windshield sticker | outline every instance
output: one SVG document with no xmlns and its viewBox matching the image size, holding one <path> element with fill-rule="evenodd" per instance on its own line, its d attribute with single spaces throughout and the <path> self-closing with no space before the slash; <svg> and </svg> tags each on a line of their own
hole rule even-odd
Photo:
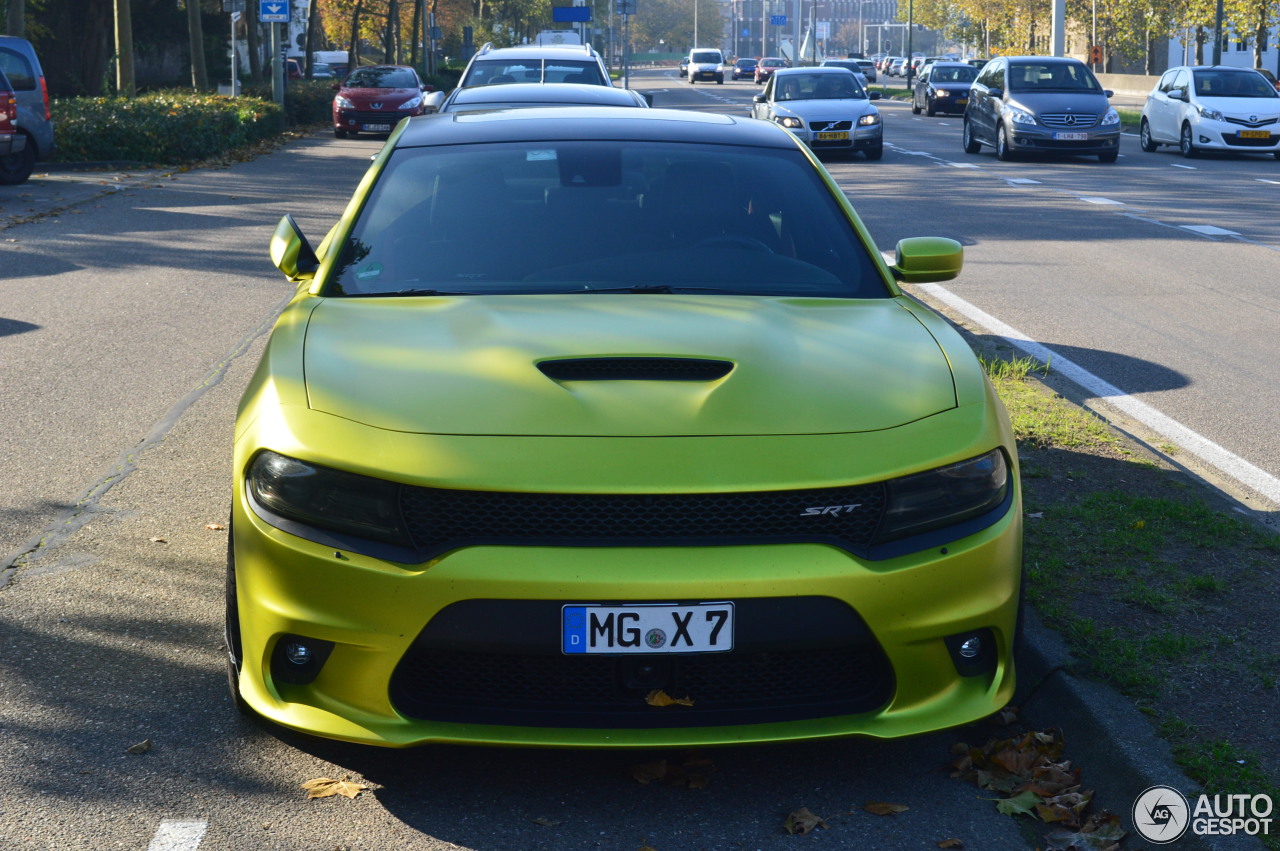
<svg viewBox="0 0 1280 851">
<path fill-rule="evenodd" d="M 382 264 L 374 262 L 367 265 L 355 273 L 355 277 L 359 280 L 370 280 L 378 277 L 383 273 L 383 268 Z"/>
<path fill-rule="evenodd" d="M 555 150 L 529 150 L 526 155 L 526 160 L 531 162 L 536 161 L 557 160 L 557 154 Z"/>
</svg>

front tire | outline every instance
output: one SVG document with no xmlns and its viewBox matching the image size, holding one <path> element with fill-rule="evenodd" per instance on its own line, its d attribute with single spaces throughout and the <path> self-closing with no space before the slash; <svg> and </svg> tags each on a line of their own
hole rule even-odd
<svg viewBox="0 0 1280 851">
<path fill-rule="evenodd" d="M 1184 123 L 1181 131 L 1179 145 L 1181 154 L 1186 158 L 1195 158 L 1199 155 L 1199 151 L 1194 144 L 1193 131 L 1189 123 Z"/>
<path fill-rule="evenodd" d="M 344 139 L 348 137 L 348 132 L 342 129 L 334 128 L 334 136 L 339 139 Z"/>
<path fill-rule="evenodd" d="M 34 145 L 31 140 L 27 138 L 26 145 L 22 151 L 0 157 L 0 185 L 16 185 L 26 182 L 34 170 L 36 162 L 36 153 Z"/>
<path fill-rule="evenodd" d="M 228 525 L 227 563 L 225 587 L 225 625 L 224 640 L 226 651 L 226 669 L 229 693 L 236 710 L 244 716 L 252 717 L 256 715 L 243 698 L 239 686 L 239 674 L 243 658 L 237 591 L 232 525 L 229 520 Z"/>
<path fill-rule="evenodd" d="M 1007 129 L 1004 125 L 998 125 L 996 131 L 996 156 L 998 160 L 1007 162 L 1012 161 L 1015 157 L 1011 146 Z"/>
<path fill-rule="evenodd" d="M 920 107 L 916 103 L 913 97 L 913 101 L 911 111 L 913 115 L 919 115 L 922 111 Z"/>
<path fill-rule="evenodd" d="M 883 145 L 882 143 L 872 148 L 868 148 L 863 151 L 868 161 L 878 161 L 882 159 L 883 155 Z"/>
<path fill-rule="evenodd" d="M 980 152 L 981 148 L 981 144 L 974 136 L 972 131 L 971 122 L 966 118 L 963 124 L 963 148 L 966 154 L 976 154 Z"/>
<path fill-rule="evenodd" d="M 1159 143 L 1155 142 L 1151 135 L 1149 123 L 1145 118 L 1141 121 L 1140 130 L 1140 145 L 1142 150 L 1148 153 L 1155 152 L 1159 147 Z"/>
<path fill-rule="evenodd" d="M 932 117 L 936 115 L 936 110 L 934 105 L 932 101 L 927 99 L 925 113 L 928 117 Z"/>
<path fill-rule="evenodd" d="M 1097 155 L 1100 163 L 1106 164 L 1115 163 L 1118 158 L 1118 151 L 1101 152 Z"/>
</svg>

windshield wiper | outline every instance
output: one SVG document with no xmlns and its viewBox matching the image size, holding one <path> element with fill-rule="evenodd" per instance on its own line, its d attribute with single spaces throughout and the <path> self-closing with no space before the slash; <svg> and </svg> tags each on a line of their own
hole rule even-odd
<svg viewBox="0 0 1280 851">
<path fill-rule="evenodd" d="M 594 293 L 625 293 L 648 294 L 667 294 L 693 292 L 705 292 L 736 295 L 758 295 L 762 293 L 710 287 L 661 284 L 655 285 L 638 285 L 623 287 L 595 288 L 587 288 L 575 292 Z"/>
<path fill-rule="evenodd" d="M 459 296 L 480 295 L 480 293 L 461 291 L 454 291 L 425 288 L 406 288 L 395 291 L 370 292 L 349 294 L 349 297 L 360 297 L 364 298 L 410 296 Z"/>
</svg>

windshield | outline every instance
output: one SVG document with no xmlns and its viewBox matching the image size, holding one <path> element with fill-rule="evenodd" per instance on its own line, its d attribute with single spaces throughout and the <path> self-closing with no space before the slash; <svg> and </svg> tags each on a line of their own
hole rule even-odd
<svg viewBox="0 0 1280 851">
<path fill-rule="evenodd" d="M 1081 63 L 1055 62 L 1057 63 L 1011 63 L 1008 72 L 1008 90 L 1015 92 L 1040 91 L 1068 91 L 1101 93 L 1102 89 L 1086 66 Z"/>
<path fill-rule="evenodd" d="M 419 84 L 413 71 L 402 68 L 367 67 L 356 70 L 346 79 L 345 86 L 349 88 L 418 88 Z"/>
<path fill-rule="evenodd" d="M 762 67 L 771 68 L 777 68 L 786 67 L 785 61 L 780 59 L 765 59 L 760 63 Z"/>
<path fill-rule="evenodd" d="M 713 51 L 700 51 L 692 54 L 691 61 L 695 63 L 717 64 L 722 61 L 722 57 L 720 53 Z"/>
<path fill-rule="evenodd" d="M 1196 96 L 1204 97 L 1276 98 L 1280 96 L 1272 85 L 1262 75 L 1250 70 L 1215 70 L 1193 72 Z"/>
<path fill-rule="evenodd" d="M 929 79 L 934 83 L 960 83 L 973 82 L 976 78 L 978 69 L 971 66 L 954 66 L 950 67 L 936 67 L 931 71 Z"/>
<path fill-rule="evenodd" d="M 819 173 L 800 151 L 655 142 L 563 141 L 396 149 L 368 198 L 322 292 L 329 296 L 612 292 L 708 290 L 720 293 L 838 297 L 885 297 L 889 294 L 866 248 Z"/>
<path fill-rule="evenodd" d="M 867 99 L 867 95 L 852 73 L 832 73 L 828 74 L 798 74 L 778 75 L 776 100 L 853 99 Z"/>
<path fill-rule="evenodd" d="M 555 60 L 544 60 L 533 58 L 524 60 L 478 60 L 472 64 L 464 86 L 474 86 L 492 84 L 533 83 L 572 83 L 596 85 L 607 85 L 595 61 Z"/>
</svg>

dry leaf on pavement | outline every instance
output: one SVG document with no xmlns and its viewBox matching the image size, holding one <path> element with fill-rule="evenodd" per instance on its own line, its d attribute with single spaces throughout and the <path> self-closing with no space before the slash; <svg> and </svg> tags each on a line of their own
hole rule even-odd
<svg viewBox="0 0 1280 851">
<path fill-rule="evenodd" d="M 876 815 L 885 816 L 907 811 L 909 807 L 904 805 L 882 802 L 869 802 L 862 808 L 866 811 Z"/>
<path fill-rule="evenodd" d="M 828 824 L 820 817 L 814 814 L 806 808 L 801 808 L 790 813 L 783 825 L 788 834 L 794 834 L 804 835 L 809 833 L 817 827 L 827 828 Z"/>
<path fill-rule="evenodd" d="M 301 784 L 301 788 L 308 790 L 307 798 L 311 799 L 329 797 L 339 795 L 349 798 L 354 798 L 368 788 L 364 785 L 345 780 L 340 781 L 327 778 L 317 778 Z"/>
<path fill-rule="evenodd" d="M 964 846 L 962 841 L 957 838 L 950 838 L 945 840 L 940 841 L 936 844 L 939 849 L 962 849 Z"/>
<path fill-rule="evenodd" d="M 692 700 L 688 697 L 680 698 L 673 698 L 664 691 L 660 689 L 654 689 L 647 694 L 645 698 L 645 702 L 652 706 L 661 707 L 676 705 L 680 705 L 690 707 L 694 705 Z"/>
<path fill-rule="evenodd" d="M 126 749 L 126 753 L 136 755 L 144 753 L 148 751 L 152 748 L 152 742 L 149 738 L 141 742 L 131 746 Z"/>
</svg>

